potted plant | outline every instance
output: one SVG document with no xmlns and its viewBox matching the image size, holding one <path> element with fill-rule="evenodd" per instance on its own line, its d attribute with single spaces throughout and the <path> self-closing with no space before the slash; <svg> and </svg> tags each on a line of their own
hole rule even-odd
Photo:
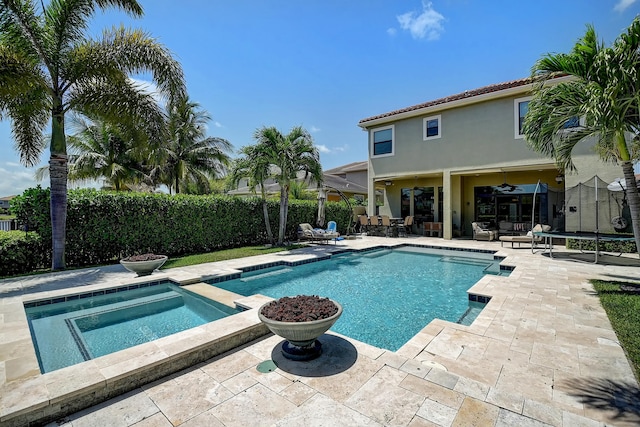
<svg viewBox="0 0 640 427">
<path fill-rule="evenodd" d="M 152 274 L 153 271 L 159 268 L 167 261 L 168 257 L 165 255 L 158 255 L 151 253 L 144 253 L 146 254 L 134 255 L 121 259 L 120 263 L 128 270 L 135 273 L 139 276 L 144 276 Z"/>
<path fill-rule="evenodd" d="M 321 343 L 316 339 L 332 327 L 341 315 L 343 310 L 340 304 L 328 298 L 323 298 L 316 296 L 299 295 L 292 297 L 284 297 L 261 306 L 258 312 L 259 319 L 275 334 L 285 338 L 282 348 L 283 357 L 294 360 L 311 360 L 321 355 Z"/>
</svg>

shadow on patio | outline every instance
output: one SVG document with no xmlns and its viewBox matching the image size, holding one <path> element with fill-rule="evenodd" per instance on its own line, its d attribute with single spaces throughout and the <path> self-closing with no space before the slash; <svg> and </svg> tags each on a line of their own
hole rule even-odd
<svg viewBox="0 0 640 427">
<path fill-rule="evenodd" d="M 319 339 L 322 345 L 322 354 L 316 359 L 304 362 L 290 360 L 285 358 L 282 354 L 281 347 L 285 340 L 279 342 L 273 349 L 271 354 L 272 360 L 278 368 L 290 374 L 308 377 L 321 377 L 334 375 L 347 370 L 355 364 L 358 356 L 357 349 L 348 341 L 338 336 L 330 334 L 324 334 Z"/>
<path fill-rule="evenodd" d="M 577 398 L 581 403 L 585 405 L 585 409 L 594 409 L 600 411 L 611 413 L 611 420 L 620 422 L 629 423 L 632 425 L 640 425 L 640 390 L 634 382 L 630 382 L 615 380 L 610 380 L 599 378 L 588 378 L 584 379 L 575 379 L 566 381 L 563 386 L 569 388 L 568 394 Z"/>
</svg>

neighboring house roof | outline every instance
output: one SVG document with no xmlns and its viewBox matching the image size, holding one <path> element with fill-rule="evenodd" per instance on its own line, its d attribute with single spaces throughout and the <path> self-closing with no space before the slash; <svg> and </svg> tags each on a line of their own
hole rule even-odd
<svg viewBox="0 0 640 427">
<path fill-rule="evenodd" d="M 10 196 L 0 197 L 0 201 L 9 201 L 16 197 L 16 195 L 14 195 Z"/>
<path fill-rule="evenodd" d="M 366 187 L 351 181 L 340 175 L 344 175 L 348 172 L 366 171 L 368 167 L 368 161 L 356 162 L 328 170 L 323 172 L 323 183 L 327 186 L 345 193 L 349 193 L 362 194 L 366 195 L 368 191 Z M 235 195 L 241 195 L 254 194 L 247 185 L 228 192 L 228 194 Z M 280 187 L 278 183 L 266 183 L 265 190 L 268 194 L 272 194 L 280 192 Z M 307 181 L 309 191 L 317 191 L 317 183 Z M 256 193 L 260 194 L 260 186 L 256 186 Z"/>
<path fill-rule="evenodd" d="M 335 175 L 325 174 L 323 184 L 327 186 L 338 190 L 344 193 L 348 193 L 367 194 L 368 191 L 366 187 L 353 182 L 351 182 L 341 177 Z"/>
<path fill-rule="evenodd" d="M 349 172 L 367 171 L 368 167 L 368 161 L 361 161 L 359 162 L 353 162 L 348 164 L 324 171 L 324 174 L 336 175 L 340 175 Z"/>
</svg>

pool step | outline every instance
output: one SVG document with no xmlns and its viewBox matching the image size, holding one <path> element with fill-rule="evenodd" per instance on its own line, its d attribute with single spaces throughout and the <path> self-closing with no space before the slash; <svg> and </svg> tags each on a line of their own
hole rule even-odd
<svg viewBox="0 0 640 427">
<path fill-rule="evenodd" d="M 252 272 L 248 274 L 244 272 L 243 276 L 239 279 L 241 282 L 245 282 L 283 274 L 293 271 L 293 268 L 282 267 L 284 268 L 270 269 L 264 269 L 267 271 L 261 272 Z"/>
<path fill-rule="evenodd" d="M 182 288 L 207 298 L 228 306 L 235 309 L 236 305 L 234 301 L 244 297 L 241 295 L 222 289 L 206 283 L 201 282 L 182 286 Z"/>
<path fill-rule="evenodd" d="M 393 251 L 386 249 L 381 250 L 371 251 L 363 254 L 362 257 L 367 258 L 376 258 L 390 254 Z"/>
<path fill-rule="evenodd" d="M 487 266 L 491 264 L 491 261 L 479 259 L 468 258 L 464 257 L 448 256 L 443 256 L 440 260 L 440 262 L 447 262 L 468 265 L 483 266 Z"/>
</svg>

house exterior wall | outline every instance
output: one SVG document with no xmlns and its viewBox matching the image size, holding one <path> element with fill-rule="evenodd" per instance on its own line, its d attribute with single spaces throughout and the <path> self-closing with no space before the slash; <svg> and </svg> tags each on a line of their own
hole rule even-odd
<svg viewBox="0 0 640 427">
<path fill-rule="evenodd" d="M 535 152 L 528 147 L 525 139 L 517 135 L 517 101 L 525 100 L 530 94 L 531 84 L 524 84 L 501 91 L 454 102 L 444 102 L 414 110 L 409 109 L 361 121 L 360 126 L 368 132 L 369 166 L 369 201 L 368 212 L 375 212 L 374 196 L 376 189 L 385 192 L 378 213 L 400 218 L 402 210 L 402 191 L 413 193 L 414 189 L 434 187 L 433 221 L 443 222 L 444 238 L 450 238 L 459 235 L 471 235 L 471 224 L 476 218 L 475 187 L 496 186 L 506 182 L 515 185 L 534 185 L 539 181 L 549 187 L 548 218 L 550 223 L 558 215 L 562 201 L 557 199 L 564 189 L 589 179 L 596 174 L 609 182 L 621 175 L 620 169 L 602 163 L 592 149 L 593 144 L 583 143 L 574 148 L 573 158 L 578 169 L 577 173 L 566 176 L 564 182 L 556 183 L 559 172 L 551 158 L 547 158 Z M 393 134 L 393 153 L 373 157 L 373 136 L 375 131 L 391 127 Z M 439 117 L 439 137 L 426 140 L 424 126 L 426 117 Z M 442 188 L 442 201 L 439 196 L 438 188 Z M 573 226 L 568 218 L 567 229 Z M 411 216 L 414 207 L 411 201 Z"/>
<path fill-rule="evenodd" d="M 550 163 L 547 159 L 529 149 L 524 139 L 514 139 L 514 100 L 517 96 L 483 102 L 479 104 L 437 112 L 441 117 L 441 138 L 424 141 L 422 127 L 424 118 L 433 115 L 436 111 L 429 112 L 417 117 L 394 122 L 394 155 L 385 157 L 371 157 L 371 167 L 376 176 L 391 176 L 409 171 L 434 172 L 446 169 L 458 170 L 491 166 L 526 164 L 537 162 Z M 370 138 L 369 150 L 370 156 L 372 151 Z"/>
</svg>

